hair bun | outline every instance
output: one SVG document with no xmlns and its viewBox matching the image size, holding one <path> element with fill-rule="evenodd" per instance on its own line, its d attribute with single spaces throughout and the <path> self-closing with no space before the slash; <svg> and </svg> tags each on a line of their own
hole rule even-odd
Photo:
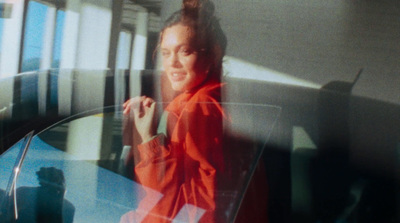
<svg viewBox="0 0 400 223">
<path fill-rule="evenodd" d="M 182 5 L 182 9 L 186 16 L 199 17 L 210 17 L 214 16 L 214 11 L 215 9 L 214 5 L 211 1 L 205 0 L 183 0 Z"/>
</svg>

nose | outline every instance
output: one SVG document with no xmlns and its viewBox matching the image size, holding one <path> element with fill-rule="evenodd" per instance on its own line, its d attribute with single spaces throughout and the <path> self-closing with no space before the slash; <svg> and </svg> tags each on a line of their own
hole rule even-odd
<svg viewBox="0 0 400 223">
<path fill-rule="evenodd" d="M 169 59 L 169 65 L 172 67 L 181 67 L 181 65 L 178 54 L 175 53 L 171 54 L 171 55 Z"/>
</svg>

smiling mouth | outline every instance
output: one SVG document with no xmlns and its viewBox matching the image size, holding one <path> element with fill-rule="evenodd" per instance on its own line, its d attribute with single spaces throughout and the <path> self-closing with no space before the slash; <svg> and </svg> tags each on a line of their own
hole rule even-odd
<svg viewBox="0 0 400 223">
<path fill-rule="evenodd" d="M 181 81 L 185 78 L 186 74 L 184 73 L 171 73 L 170 78 L 172 81 Z"/>
</svg>

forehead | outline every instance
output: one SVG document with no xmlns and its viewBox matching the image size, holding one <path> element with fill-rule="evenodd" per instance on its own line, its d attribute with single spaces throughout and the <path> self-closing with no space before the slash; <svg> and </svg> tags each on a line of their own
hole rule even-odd
<svg viewBox="0 0 400 223">
<path fill-rule="evenodd" d="M 162 32 L 161 37 L 161 47 L 164 48 L 183 45 L 190 45 L 192 44 L 193 36 L 192 28 L 191 30 L 190 27 L 179 24 L 167 28 Z"/>
</svg>

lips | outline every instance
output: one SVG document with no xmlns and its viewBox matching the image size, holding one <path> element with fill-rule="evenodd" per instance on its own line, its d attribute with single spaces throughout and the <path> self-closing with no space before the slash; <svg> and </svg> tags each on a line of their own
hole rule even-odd
<svg viewBox="0 0 400 223">
<path fill-rule="evenodd" d="M 176 82 L 184 80 L 186 76 L 186 73 L 182 72 L 171 72 L 169 76 L 170 80 Z"/>
</svg>

